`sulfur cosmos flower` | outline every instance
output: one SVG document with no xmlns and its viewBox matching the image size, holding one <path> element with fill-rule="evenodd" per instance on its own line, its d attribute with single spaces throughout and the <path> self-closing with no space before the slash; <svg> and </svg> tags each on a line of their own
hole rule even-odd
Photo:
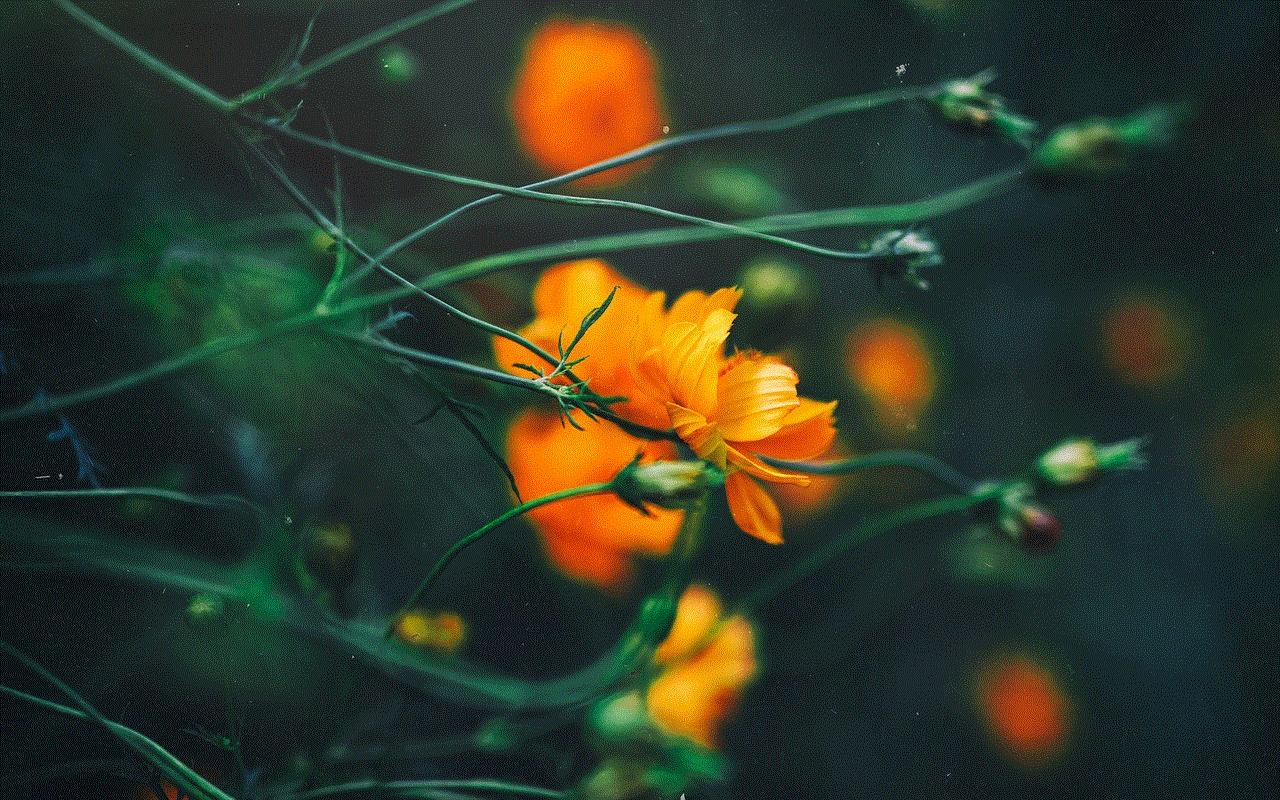
<svg viewBox="0 0 1280 800">
<path fill-rule="evenodd" d="M 518 333 L 554 356 L 562 336 L 567 342 L 586 316 L 603 302 L 616 287 L 613 299 L 602 315 L 586 332 L 573 351 L 573 358 L 587 357 L 572 369 L 576 376 L 586 381 L 592 390 L 603 396 L 626 396 L 628 401 L 611 405 L 612 410 L 632 421 L 658 428 L 667 428 L 665 408 L 637 391 L 630 374 L 627 347 L 635 332 L 638 316 L 650 292 L 626 278 L 600 259 L 584 259 L 556 264 L 543 272 L 534 289 L 532 299 L 535 318 Z M 495 359 L 502 369 L 528 376 L 512 364 L 537 361 L 524 347 L 504 338 L 494 338 Z M 551 365 L 535 364 L 548 372 Z"/>
<path fill-rule="evenodd" d="M 637 148 L 661 137 L 669 118 L 658 82 L 657 60 L 639 32 L 624 24 L 556 16 L 540 24 L 530 36 L 509 97 L 509 110 L 519 143 L 534 163 L 553 175 L 568 172 Z M 600 187 L 620 184 L 645 169 L 644 162 L 636 162 L 579 179 L 581 186 Z"/>
<path fill-rule="evenodd" d="M 726 473 L 725 486 L 730 511 L 739 528 L 769 543 L 781 543 L 781 516 L 776 502 L 756 481 L 808 485 L 809 477 L 771 467 L 758 456 L 800 460 L 820 454 L 831 445 L 835 434 L 833 415 L 835 402 L 823 403 L 798 396 L 796 372 L 777 358 L 748 350 L 725 357 L 724 344 L 735 316 L 732 311 L 742 293 L 735 289 L 723 289 L 710 295 L 693 290 L 678 298 L 669 310 L 664 310 L 665 297 L 661 292 L 649 295 L 639 316 L 631 350 L 632 375 L 641 393 L 664 406 L 670 428 L 699 456 Z"/>
<path fill-rule="evenodd" d="M 645 291 L 596 258 L 553 265 L 539 280 L 532 297 L 536 318 L 519 333 L 552 352 L 562 331 L 575 331 L 583 318 L 617 287 L 613 302 L 582 338 L 572 355 L 587 357 L 573 369 L 597 394 L 629 398 L 610 409 L 629 420 L 655 429 L 672 429 L 695 454 L 726 473 L 725 488 L 731 514 L 741 529 L 769 543 L 781 543 L 781 515 L 775 501 L 757 481 L 808 486 L 809 477 L 770 467 L 757 456 L 802 460 L 823 453 L 834 441 L 834 402 L 822 403 L 798 396 L 796 372 L 780 360 L 751 350 L 726 356 L 723 349 L 742 293 L 730 287 L 711 293 L 687 291 L 667 308 L 665 293 Z M 495 341 L 495 357 L 505 369 L 530 357 L 525 349 L 500 338 Z M 634 446 L 610 464 L 619 469 L 636 450 Z"/>
<path fill-rule="evenodd" d="M 664 555 L 671 549 L 683 518 L 683 511 L 652 507 L 647 514 L 611 493 L 570 498 L 529 510 L 527 515 L 539 532 L 547 558 L 565 574 L 610 591 L 622 591 L 630 582 L 635 554 Z M 669 442 L 647 442 L 633 437 L 607 422 L 581 430 L 563 424 L 555 411 L 527 409 L 512 424 L 507 439 L 506 458 L 522 497 L 534 498 L 583 484 L 609 481 L 641 451 L 644 461 L 676 458 L 675 446 Z"/>
</svg>

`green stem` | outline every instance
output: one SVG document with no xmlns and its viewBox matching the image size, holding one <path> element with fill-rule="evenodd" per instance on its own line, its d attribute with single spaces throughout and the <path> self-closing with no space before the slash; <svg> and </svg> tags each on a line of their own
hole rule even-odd
<svg viewBox="0 0 1280 800">
<path fill-rule="evenodd" d="M 997 497 L 1004 489 L 1004 484 L 994 484 L 972 493 L 956 496 L 949 496 L 914 505 L 862 523 L 843 535 L 828 541 L 759 587 L 739 602 L 736 608 L 724 616 L 734 613 L 750 613 L 830 563 L 833 559 L 847 551 L 891 530 L 931 518 L 967 510 Z"/>
<path fill-rule="evenodd" d="M 503 185 L 415 166 L 361 151 L 296 131 L 283 124 L 244 115 L 245 121 L 313 146 L 381 167 L 405 173 L 521 198 L 567 205 L 626 210 L 673 221 L 687 223 L 725 234 L 761 240 L 783 247 L 839 260 L 867 260 L 872 255 L 863 251 L 842 251 L 808 244 L 742 225 L 716 221 L 637 202 L 609 199 L 548 193 L 525 188 Z"/>
<path fill-rule="evenodd" d="M 0 498 L 32 498 L 36 499 L 112 497 L 146 497 L 172 501 L 200 507 L 228 509 L 251 512 L 260 518 L 267 516 L 266 509 L 240 496 L 227 494 L 207 495 L 197 495 L 171 490 L 147 487 L 113 487 L 111 488 L 59 490 L 16 490 L 0 491 Z"/>
<path fill-rule="evenodd" d="M 564 499 L 608 492 L 612 490 L 612 481 L 578 486 L 552 493 L 523 503 L 509 510 L 455 543 L 436 563 L 410 597 L 392 617 L 384 631 L 384 637 L 391 636 L 397 623 L 403 615 L 413 608 L 439 575 L 462 550 L 505 522 L 535 508 Z"/>
<path fill-rule="evenodd" d="M 241 95 L 232 106 L 233 109 L 264 98 L 281 87 L 298 83 L 339 61 L 434 18 L 469 4 L 474 0 L 448 0 L 397 21 L 368 34 L 321 57 L 296 70 L 273 78 L 262 85 Z"/>
<path fill-rule="evenodd" d="M 961 492 L 969 492 L 975 484 L 973 480 L 963 475 L 947 464 L 929 455 L 914 451 L 885 451 L 840 461 L 824 462 L 793 461 L 757 455 L 761 460 L 775 467 L 816 475 L 833 475 L 846 474 L 867 469 L 891 467 L 906 467 L 921 471 Z"/>
<path fill-rule="evenodd" d="M 913 87 L 889 90 L 827 101 L 781 117 L 728 124 L 672 136 L 625 153 L 567 173 L 522 186 L 521 189 L 537 189 L 563 184 L 592 174 L 647 158 L 665 151 L 709 140 L 786 131 L 833 116 L 873 108 L 891 103 L 930 97 L 936 92 L 936 87 Z M 394 243 L 378 256 L 379 262 L 466 212 L 502 199 L 508 195 L 494 193 L 467 203 L 445 214 Z M 362 279 L 373 267 L 367 264 L 352 273 L 345 284 L 349 285 Z"/>
<path fill-rule="evenodd" d="M 162 62 L 107 27 L 68 0 L 54 0 L 54 5 L 121 50 L 138 62 L 196 97 L 221 112 L 228 113 L 235 110 L 237 104 L 226 99 L 184 74 Z"/>
<path fill-rule="evenodd" d="M 105 718 L 90 704 L 69 686 L 32 659 L 21 652 L 4 640 L 0 640 L 0 649 L 30 669 L 65 695 L 75 704 L 74 708 L 40 698 L 0 685 L 0 691 L 57 712 L 96 723 L 104 728 L 137 754 L 164 771 L 178 789 L 199 800 L 234 800 L 231 797 L 197 774 L 158 744 L 144 735 L 128 727 Z"/>
<path fill-rule="evenodd" d="M 501 792 L 509 794 L 560 800 L 569 796 L 563 792 L 504 781 L 488 779 L 465 779 L 453 780 L 447 779 L 383 781 L 375 779 L 366 779 L 341 784 L 323 787 L 307 791 L 279 796 L 278 800 L 316 800 L 348 794 L 366 794 L 380 790 L 388 792 L 424 792 L 428 796 L 444 798 L 456 798 L 460 796 L 449 790 L 471 790 Z"/>
<path fill-rule="evenodd" d="M 725 231 L 686 227 L 659 229 L 591 238 L 538 246 L 482 257 L 430 274 L 411 287 L 396 287 L 344 301 L 324 315 L 308 311 L 256 331 L 215 340 L 109 382 L 63 395 L 38 397 L 25 404 L 0 410 L 0 423 L 54 411 L 118 392 L 187 368 L 215 355 L 250 345 L 329 319 L 363 311 L 403 298 L 419 289 L 428 290 L 467 280 L 514 266 L 638 248 L 667 246 L 727 238 L 732 234 Z M 945 214 L 1004 193 L 1020 185 L 1026 167 L 1018 167 L 976 181 L 930 199 L 899 204 L 838 209 L 765 217 L 742 223 L 742 227 L 758 230 L 793 231 L 835 226 L 860 226 L 914 222 Z"/>
</svg>

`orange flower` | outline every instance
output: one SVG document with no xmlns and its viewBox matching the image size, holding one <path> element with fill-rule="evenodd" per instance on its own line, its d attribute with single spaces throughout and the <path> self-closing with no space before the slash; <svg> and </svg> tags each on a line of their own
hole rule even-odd
<svg viewBox="0 0 1280 800">
<path fill-rule="evenodd" d="M 845 361 L 848 372 L 857 387 L 874 405 L 878 422 L 886 432 L 897 434 L 907 433 L 915 429 L 918 418 L 934 394 L 936 382 L 933 360 L 925 341 L 911 325 L 889 318 L 876 318 L 863 323 L 848 336 L 845 345 Z"/>
<path fill-rule="evenodd" d="M 551 174 L 564 173 L 633 150 L 661 137 L 668 117 L 658 82 L 658 66 L 654 55 L 638 32 L 623 24 L 556 16 L 545 21 L 531 34 L 509 98 L 509 109 L 519 142 L 533 162 Z M 646 169 L 645 162 L 636 162 L 579 179 L 577 185 L 600 187 L 620 184 Z"/>
<path fill-rule="evenodd" d="M 719 728 L 733 713 L 742 690 L 756 675 L 758 667 L 755 657 L 755 633 L 748 620 L 738 615 L 729 618 L 707 642 L 702 641 L 719 620 L 721 609 L 719 599 L 710 588 L 695 584 L 689 586 L 679 601 L 672 629 L 654 654 L 654 664 L 663 668 L 649 686 L 643 700 L 638 692 L 622 695 L 609 702 L 604 715 L 614 722 L 641 719 L 647 705 L 647 718 L 667 733 L 688 739 L 707 749 L 715 749 L 719 742 Z"/>
<path fill-rule="evenodd" d="M 807 486 L 809 477 L 776 469 L 759 460 L 758 455 L 787 459 L 805 459 L 827 450 L 834 438 L 833 403 L 822 403 L 797 396 L 797 373 L 776 358 L 747 350 L 725 359 L 722 349 L 735 316 L 731 311 L 741 295 L 737 289 L 722 289 L 711 295 L 689 291 L 664 312 L 664 294 L 651 294 L 642 310 L 632 345 L 633 376 L 642 393 L 665 406 L 670 426 L 695 453 L 727 473 L 725 484 L 731 514 L 741 529 L 767 542 L 781 543 L 781 515 L 773 498 L 756 483 L 756 479 Z"/>
<path fill-rule="evenodd" d="M 626 346 L 634 334 L 638 316 L 648 292 L 621 275 L 600 259 L 586 259 L 558 264 L 547 269 L 538 280 L 532 298 L 536 318 L 518 332 L 554 356 L 562 333 L 566 345 L 589 312 L 600 305 L 617 286 L 615 296 L 604 314 L 587 330 L 570 357 L 588 356 L 572 370 L 597 393 L 606 396 L 626 396 L 628 401 L 610 406 L 616 413 L 641 424 L 662 428 L 667 427 L 666 414 L 662 406 L 645 397 L 636 389 L 629 370 Z M 531 373 L 511 366 L 516 363 L 534 364 L 549 373 L 551 365 L 536 363 L 538 359 L 522 346 L 503 338 L 494 338 L 495 359 L 503 369 L 527 376 Z"/>
<path fill-rule="evenodd" d="M 1032 768 L 1045 766 L 1056 758 L 1065 746 L 1072 722 L 1071 704 L 1052 671 L 1028 655 L 1020 653 L 996 660 L 978 673 L 974 682 L 977 701 L 993 740 L 1019 763 Z"/>
<path fill-rule="evenodd" d="M 539 531 L 548 558 L 566 574 L 611 591 L 621 591 L 630 581 L 634 553 L 663 555 L 672 547 L 684 514 L 680 511 L 653 508 L 649 517 L 610 493 L 567 499 L 532 509 L 527 515 Z M 641 450 L 645 461 L 676 458 L 675 448 L 670 442 L 646 442 L 630 436 L 611 424 L 602 423 L 581 431 L 562 424 L 556 412 L 528 409 L 512 425 L 507 438 L 507 461 L 522 496 L 530 499 L 583 484 L 608 481 Z"/>
<path fill-rule="evenodd" d="M 807 486 L 809 477 L 768 467 L 757 455 L 788 459 L 805 459 L 826 451 L 834 439 L 833 403 L 821 403 L 797 396 L 797 374 L 778 359 L 749 350 L 726 358 L 723 349 L 741 292 L 727 287 L 710 294 L 688 291 L 666 309 L 664 292 L 648 293 L 609 268 L 603 261 L 593 259 L 562 263 L 547 270 L 535 286 L 533 302 L 537 317 L 520 334 L 552 352 L 561 330 L 569 338 L 581 321 L 617 285 L 614 301 L 573 350 L 573 357 L 588 356 L 573 371 L 600 395 L 628 397 L 610 408 L 632 422 L 659 429 L 672 429 L 697 455 L 727 473 L 725 486 L 732 517 L 743 530 L 769 543 L 781 543 L 781 515 L 773 498 L 756 483 L 756 479 Z M 501 339 L 495 341 L 496 358 L 503 367 L 532 358 L 522 347 Z M 612 455 L 608 463 L 619 468 L 637 449 L 627 436 L 628 451 Z M 594 472 L 598 481 L 612 476 Z"/>
</svg>

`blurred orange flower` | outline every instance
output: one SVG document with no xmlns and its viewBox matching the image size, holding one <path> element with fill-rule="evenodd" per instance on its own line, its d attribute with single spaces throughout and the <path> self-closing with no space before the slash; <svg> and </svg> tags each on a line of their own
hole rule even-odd
<svg viewBox="0 0 1280 800">
<path fill-rule="evenodd" d="M 518 332 L 554 356 L 557 352 L 557 343 L 562 333 L 566 345 L 589 312 L 600 305 L 617 286 L 614 298 L 603 314 L 588 330 L 574 349 L 572 357 L 588 357 L 573 368 L 575 375 L 588 382 L 591 389 L 602 395 L 626 396 L 628 401 L 610 406 L 615 412 L 631 420 L 653 427 L 667 428 L 665 409 L 636 390 L 628 364 L 626 345 L 634 335 L 638 315 L 649 293 L 614 270 L 601 259 L 584 259 L 554 265 L 543 272 L 534 289 L 532 299 L 535 319 Z M 530 375 L 512 364 L 537 362 L 536 357 L 523 347 L 507 339 L 494 338 L 495 359 L 502 368 L 517 374 Z M 533 364 L 549 372 L 551 365 Z"/>
<path fill-rule="evenodd" d="M 936 381 L 933 359 L 923 338 L 917 330 L 909 324 L 889 318 L 875 318 L 861 324 L 850 333 L 845 342 L 845 363 L 848 373 L 855 385 L 874 405 L 877 421 L 886 432 L 900 435 L 914 430 L 919 417 L 935 393 Z"/>
<path fill-rule="evenodd" d="M 541 23 L 530 36 L 509 97 L 509 109 L 519 143 L 533 162 L 549 173 L 560 174 L 633 150 L 661 137 L 669 118 L 658 82 L 659 71 L 656 58 L 640 34 L 625 24 L 555 16 Z M 646 162 L 636 162 L 579 179 L 576 185 L 601 187 L 620 184 L 646 169 Z"/>
<path fill-rule="evenodd" d="M 1072 724 L 1071 702 L 1051 670 L 1029 655 L 1019 653 L 997 659 L 975 675 L 974 686 L 977 702 L 993 740 L 1012 758 L 1024 766 L 1034 768 L 1045 766 L 1057 758 L 1065 747 Z"/>
<path fill-rule="evenodd" d="M 740 528 L 766 542 L 781 543 L 781 514 L 773 499 L 755 480 L 808 486 L 810 480 L 806 475 L 775 469 L 760 460 L 759 455 L 785 459 L 805 459 L 826 451 L 834 439 L 834 402 L 822 403 L 797 396 L 797 373 L 778 359 L 749 350 L 724 357 L 723 346 L 735 316 L 731 311 L 742 294 L 737 289 L 722 289 L 710 295 L 695 291 L 684 294 L 666 312 L 664 293 L 653 293 L 645 302 L 632 343 L 633 378 L 642 393 L 665 406 L 670 426 L 696 454 L 727 473 L 725 484 L 731 514 Z"/>
<path fill-rule="evenodd" d="M 648 719 L 669 734 L 686 738 L 710 750 L 719 745 L 719 728 L 733 714 L 743 688 L 753 680 L 758 670 L 755 654 L 755 633 L 749 621 L 740 615 L 731 616 L 708 638 L 722 613 L 719 599 L 710 588 L 695 584 L 689 586 L 679 601 L 672 629 L 654 653 L 654 664 L 663 669 L 651 683 L 643 700 L 637 691 L 611 700 L 606 714 L 623 719 L 634 717 L 647 707 Z"/>
<path fill-rule="evenodd" d="M 680 511 L 653 508 L 649 517 L 611 493 L 567 499 L 533 509 L 527 514 L 541 535 L 544 549 L 553 564 L 570 576 L 610 591 L 621 591 L 628 585 L 632 572 L 632 558 L 636 553 L 663 555 L 672 547 L 684 514 Z M 645 461 L 678 457 L 671 442 L 646 442 L 625 433 L 612 424 L 600 423 L 582 431 L 562 424 L 557 412 L 527 409 L 512 423 L 507 440 L 507 461 L 523 498 L 534 498 L 579 485 L 609 480 L 640 451 Z"/>
</svg>

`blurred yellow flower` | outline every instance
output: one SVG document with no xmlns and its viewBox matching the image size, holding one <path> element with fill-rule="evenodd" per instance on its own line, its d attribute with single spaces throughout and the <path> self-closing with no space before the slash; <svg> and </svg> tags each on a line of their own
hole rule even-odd
<svg viewBox="0 0 1280 800">
<path fill-rule="evenodd" d="M 716 629 L 722 611 L 719 599 L 711 589 L 694 583 L 681 595 L 671 631 L 655 652 L 652 663 L 662 669 L 649 685 L 643 697 L 636 691 L 609 700 L 602 717 L 622 729 L 646 719 L 668 734 L 685 738 L 707 749 L 719 747 L 719 729 L 733 714 L 742 691 L 756 676 L 758 669 L 755 653 L 755 633 L 749 621 L 740 615 L 732 616 Z"/>
<path fill-rule="evenodd" d="M 625 24 L 555 16 L 541 23 L 530 36 L 507 103 L 517 138 L 530 159 L 547 173 L 562 174 L 632 150 L 662 137 L 669 118 L 658 82 L 658 62 L 641 34 Z M 635 162 L 579 179 L 576 184 L 589 187 L 602 187 L 620 184 L 646 169 L 646 162 Z"/>
<path fill-rule="evenodd" d="M 466 626 L 464 621 L 458 614 L 446 611 L 430 612 L 419 609 L 414 609 L 407 612 L 398 619 L 394 628 L 395 636 L 413 646 L 449 654 L 456 653 L 466 639 Z"/>
<path fill-rule="evenodd" d="M 530 510 L 527 515 L 538 530 L 548 559 L 567 575 L 616 593 L 626 588 L 631 578 L 634 554 L 664 555 L 671 549 L 684 515 L 682 511 L 652 507 L 650 517 L 610 493 L 566 499 Z M 586 431 L 563 425 L 557 412 L 527 408 L 512 424 L 507 439 L 507 461 L 523 498 L 534 498 L 583 484 L 608 481 L 640 451 L 645 461 L 676 458 L 675 446 L 669 442 L 649 442 L 632 437 L 609 423 L 592 424 Z"/>
</svg>

